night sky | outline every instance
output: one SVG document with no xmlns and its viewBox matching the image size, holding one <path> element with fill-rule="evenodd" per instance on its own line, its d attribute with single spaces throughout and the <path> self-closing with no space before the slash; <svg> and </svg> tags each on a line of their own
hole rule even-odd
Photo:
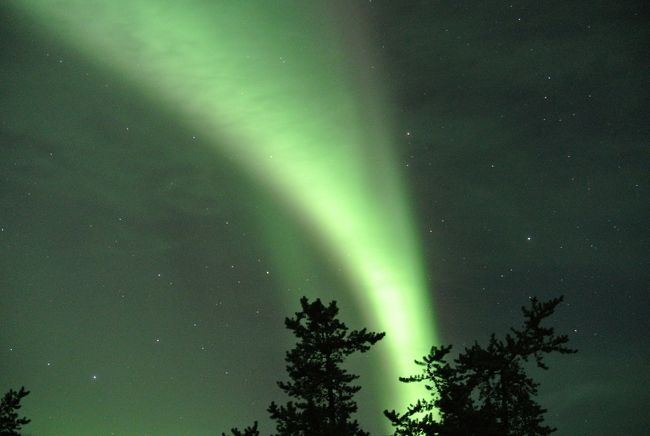
<svg viewBox="0 0 650 436">
<path fill-rule="evenodd" d="M 0 389 L 29 388 L 22 412 L 32 419 L 25 435 L 209 435 L 258 419 L 267 434 L 272 428 L 265 411 L 271 400 L 283 401 L 275 382 L 285 378 L 283 355 L 293 342 L 282 321 L 298 309 L 301 295 L 337 300 L 348 326 L 387 331 L 386 339 L 351 364 L 361 375 L 360 422 L 375 435 L 388 433 L 381 411 L 408 398 L 396 378 L 435 341 L 461 347 L 518 324 L 529 297 L 566 297 L 551 321 L 559 333 L 567 333 L 578 354 L 550 358 L 550 371 L 535 374 L 541 383 L 540 400 L 559 435 L 644 435 L 650 426 L 650 364 L 648 188 L 649 176 L 647 13 L 642 1 L 495 1 L 213 2 L 10 0 L 0 4 Z"/>
</svg>

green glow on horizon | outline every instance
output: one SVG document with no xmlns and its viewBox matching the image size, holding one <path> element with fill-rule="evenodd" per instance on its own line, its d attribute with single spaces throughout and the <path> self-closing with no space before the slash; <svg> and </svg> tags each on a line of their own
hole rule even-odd
<svg viewBox="0 0 650 436">
<path fill-rule="evenodd" d="M 365 77 L 361 67 L 351 68 L 353 59 L 366 56 L 360 50 L 344 47 L 336 23 L 315 5 L 308 2 L 193 2 L 118 0 L 99 2 L 84 0 L 26 0 L 13 3 L 35 17 L 50 32 L 102 67 L 123 77 L 157 102 L 177 114 L 180 122 L 197 132 L 199 139 L 239 164 L 243 170 L 284 200 L 303 224 L 311 228 L 346 271 L 368 313 L 386 331 L 391 363 L 386 380 L 392 380 L 396 388 L 384 402 L 389 408 L 401 407 L 414 398 L 396 378 L 413 373 L 412 362 L 437 341 L 418 243 L 398 169 L 391 158 L 392 134 L 382 96 L 369 71 Z"/>
</svg>

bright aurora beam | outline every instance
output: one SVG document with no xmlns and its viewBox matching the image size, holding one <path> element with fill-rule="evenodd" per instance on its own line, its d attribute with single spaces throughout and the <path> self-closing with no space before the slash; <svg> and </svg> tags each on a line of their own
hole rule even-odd
<svg viewBox="0 0 650 436">
<path fill-rule="evenodd" d="M 357 38 L 345 38 L 344 16 L 352 11 L 332 13 L 316 2 L 279 2 L 259 1 L 233 2 L 138 0 L 91 1 L 87 0 L 23 0 L 10 3 L 33 16 L 50 33 L 78 50 L 83 55 L 135 85 L 156 102 L 173 111 L 183 123 L 198 132 L 205 143 L 209 143 L 241 166 L 242 170 L 279 195 L 303 224 L 309 227 L 346 272 L 360 304 L 388 335 L 385 340 L 390 350 L 390 360 L 384 380 L 394 380 L 396 389 L 382 401 L 388 407 L 401 407 L 413 398 L 413 392 L 397 384 L 397 377 L 413 372 L 412 360 L 425 352 L 436 341 L 428 292 L 426 288 L 417 239 L 397 167 L 391 157 L 393 134 L 369 55 Z M 347 9 L 346 5 L 327 2 L 330 7 L 335 5 Z"/>
</svg>

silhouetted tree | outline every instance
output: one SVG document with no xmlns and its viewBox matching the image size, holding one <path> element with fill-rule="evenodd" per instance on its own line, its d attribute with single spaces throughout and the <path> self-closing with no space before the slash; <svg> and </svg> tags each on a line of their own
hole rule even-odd
<svg viewBox="0 0 650 436">
<path fill-rule="evenodd" d="M 357 351 L 363 353 L 369 350 L 371 346 L 384 337 L 384 333 L 367 332 L 366 329 L 349 331 L 347 326 L 336 318 L 339 311 L 335 301 L 326 306 L 318 299 L 311 303 L 305 296 L 300 301 L 302 308 L 293 318 L 286 318 L 285 323 L 286 327 L 291 330 L 298 340 L 296 346 L 286 354 L 287 370 L 291 382 L 278 382 L 278 386 L 292 399 L 280 407 L 274 401 L 268 409 L 272 419 L 276 421 L 277 435 L 306 436 L 328 436 L 367 435 L 351 417 L 357 410 L 357 405 L 352 398 L 361 388 L 351 383 L 359 377 L 350 373 L 341 367 L 346 358 Z"/>
<path fill-rule="evenodd" d="M 18 392 L 11 389 L 5 394 L 0 403 L 0 436 L 9 436 L 20 435 L 20 431 L 22 427 L 30 422 L 31 420 L 24 417 L 20 418 L 17 411 L 21 408 L 20 401 L 30 393 L 22 386 Z"/>
<path fill-rule="evenodd" d="M 232 436 L 259 436 L 258 423 L 256 420 L 253 425 L 247 427 L 242 431 L 236 428 L 232 428 L 231 430 Z M 222 436 L 227 436 L 226 433 L 222 433 Z"/>
<path fill-rule="evenodd" d="M 526 374 L 524 366 L 531 359 L 540 369 L 548 369 L 544 362 L 544 355 L 553 352 L 564 354 L 577 352 L 566 347 L 568 336 L 564 335 L 556 336 L 553 328 L 541 327 L 541 322 L 552 314 L 563 298 L 559 297 L 543 303 L 532 297 L 530 308 L 522 307 L 525 325 L 519 330 L 512 329 L 502 340 L 492 335 L 486 348 L 476 344 L 466 349 L 451 363 L 446 362 L 446 357 L 451 350 L 451 346 L 432 347 L 430 353 L 415 363 L 423 368 L 421 374 L 399 379 L 406 383 L 425 383 L 426 389 L 431 392 L 431 399 L 422 399 L 409 406 L 403 415 L 391 410 L 384 412 L 395 428 L 395 435 L 462 435 L 466 436 L 547 435 L 556 430 L 543 424 L 543 414 L 547 411 L 534 401 L 539 385 Z"/>
</svg>

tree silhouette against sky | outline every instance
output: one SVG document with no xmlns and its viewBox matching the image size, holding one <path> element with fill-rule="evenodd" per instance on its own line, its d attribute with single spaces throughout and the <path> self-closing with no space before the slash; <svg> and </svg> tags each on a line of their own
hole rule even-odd
<svg viewBox="0 0 650 436">
<path fill-rule="evenodd" d="M 18 411 L 21 407 L 20 403 L 23 398 L 30 393 L 23 386 L 17 391 L 11 389 L 5 394 L 0 402 L 0 436 L 9 436 L 20 435 L 20 431 L 22 427 L 30 422 L 31 420 L 27 418 L 19 416 Z"/>
<path fill-rule="evenodd" d="M 416 364 L 423 368 L 420 374 L 399 379 L 406 383 L 424 383 L 431 396 L 427 399 L 420 399 L 401 414 L 394 411 L 384 412 L 395 428 L 395 435 L 438 435 L 442 436 L 459 435 L 467 436 L 548 435 L 556 430 L 543 424 L 543 416 L 546 411 L 534 399 L 538 392 L 539 384 L 526 374 L 526 363 L 533 360 L 540 369 L 549 369 L 544 362 L 545 355 L 554 352 L 565 354 L 577 352 L 565 346 L 569 341 L 566 335 L 556 336 L 553 328 L 541 327 L 541 322 L 552 314 L 562 301 L 562 297 L 541 303 L 535 298 L 530 299 L 530 308 L 522 307 L 525 322 L 522 329 L 513 329 L 502 339 L 497 339 L 493 333 L 486 348 L 477 343 L 467 348 L 451 363 L 446 360 L 452 346 L 434 346 L 428 355 Z"/>
<path fill-rule="evenodd" d="M 369 332 L 365 329 L 349 331 L 348 327 L 337 318 L 339 310 L 334 300 L 326 306 L 318 299 L 311 303 L 305 296 L 300 301 L 302 309 L 292 318 L 286 318 L 285 325 L 298 339 L 296 346 L 286 354 L 287 370 L 290 382 L 278 382 L 279 387 L 292 399 L 284 405 L 280 406 L 273 402 L 268 409 L 272 419 L 276 421 L 277 435 L 303 435 L 307 436 L 332 435 L 368 435 L 351 416 L 357 411 L 357 405 L 353 400 L 354 395 L 362 388 L 352 384 L 359 376 L 349 372 L 341 366 L 349 356 L 358 352 L 363 353 L 369 350 L 371 346 L 383 338 L 385 334 Z"/>
<path fill-rule="evenodd" d="M 351 416 L 357 411 L 357 405 L 353 397 L 362 388 L 352 383 L 360 377 L 349 372 L 341 366 L 349 356 L 355 353 L 364 353 L 384 337 L 384 333 L 369 332 L 365 329 L 350 331 L 348 327 L 337 318 L 339 311 L 335 300 L 325 306 L 319 298 L 311 302 L 304 296 L 300 301 L 302 310 L 291 317 L 285 319 L 285 325 L 293 333 L 297 340 L 295 347 L 286 353 L 287 371 L 290 381 L 278 381 L 278 386 L 289 396 L 289 401 L 282 406 L 272 402 L 268 409 L 271 419 L 275 421 L 277 436 L 357 436 L 368 435 Z M 259 433 L 256 421 L 253 426 L 249 426 L 242 431 L 235 428 L 231 429 L 232 436 L 255 436 Z"/>
</svg>

